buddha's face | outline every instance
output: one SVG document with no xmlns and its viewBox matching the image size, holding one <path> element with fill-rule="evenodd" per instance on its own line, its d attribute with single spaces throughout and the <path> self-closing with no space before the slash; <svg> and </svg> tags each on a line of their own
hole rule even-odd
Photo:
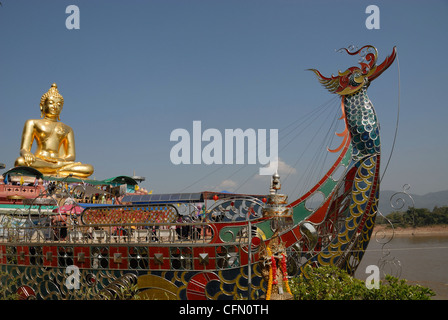
<svg viewBox="0 0 448 320">
<path fill-rule="evenodd" d="M 45 116 L 51 118 L 58 118 L 62 110 L 63 104 L 62 100 L 58 97 L 52 96 L 48 96 L 50 97 L 47 97 L 43 106 L 42 107 L 42 111 Z"/>
</svg>

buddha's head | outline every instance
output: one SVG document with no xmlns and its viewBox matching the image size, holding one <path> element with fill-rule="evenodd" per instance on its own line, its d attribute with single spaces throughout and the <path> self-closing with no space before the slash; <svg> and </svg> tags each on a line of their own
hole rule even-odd
<svg viewBox="0 0 448 320">
<path fill-rule="evenodd" d="M 62 96 L 58 91 L 56 83 L 53 83 L 50 89 L 46 93 L 42 95 L 40 103 L 41 116 L 42 118 L 46 117 L 48 118 L 60 120 L 59 116 L 62 110 L 63 106 L 64 100 Z"/>
</svg>

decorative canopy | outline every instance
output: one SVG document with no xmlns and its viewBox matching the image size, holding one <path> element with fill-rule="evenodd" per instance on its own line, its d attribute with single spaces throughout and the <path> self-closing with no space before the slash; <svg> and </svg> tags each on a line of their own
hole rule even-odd
<svg viewBox="0 0 448 320">
<path fill-rule="evenodd" d="M 136 180 L 131 177 L 127 176 L 119 176 L 103 180 L 82 179 L 73 177 L 64 177 L 45 176 L 38 170 L 34 168 L 26 166 L 17 166 L 3 173 L 3 176 L 9 175 L 12 176 L 21 176 L 34 177 L 38 179 L 42 179 L 48 181 L 59 181 L 69 183 L 86 183 L 92 185 L 109 185 L 114 184 L 118 185 L 127 184 L 133 186 L 138 184 Z"/>
<path fill-rule="evenodd" d="M 9 175 L 12 176 L 16 175 L 19 176 L 30 176 L 35 177 L 38 179 L 43 179 L 44 177 L 42 173 L 36 169 L 35 169 L 31 167 L 23 166 L 19 166 L 11 169 L 3 173 L 3 176 Z"/>
<path fill-rule="evenodd" d="M 127 176 L 119 176 L 111 178 L 102 181 L 107 183 L 105 184 L 114 184 L 112 183 L 120 184 L 137 185 L 138 183 L 134 178 Z"/>
</svg>

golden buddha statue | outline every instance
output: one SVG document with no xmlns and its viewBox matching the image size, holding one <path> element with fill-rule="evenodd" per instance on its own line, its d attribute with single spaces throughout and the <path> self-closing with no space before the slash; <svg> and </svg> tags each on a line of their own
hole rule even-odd
<svg viewBox="0 0 448 320">
<path fill-rule="evenodd" d="M 35 168 L 44 174 L 61 177 L 65 177 L 71 175 L 80 178 L 86 178 L 90 176 L 94 170 L 93 166 L 79 162 L 75 162 L 75 148 L 74 133 L 71 127 L 59 121 L 64 101 L 63 97 L 59 92 L 55 83 L 53 83 L 50 89 L 46 93 L 42 95 L 40 103 L 41 119 L 35 119 L 27 120 L 24 126 L 21 143 L 20 157 L 15 162 L 15 166 L 27 166 Z M 37 147 L 34 155 L 31 150 L 34 140 L 36 141 Z"/>
</svg>

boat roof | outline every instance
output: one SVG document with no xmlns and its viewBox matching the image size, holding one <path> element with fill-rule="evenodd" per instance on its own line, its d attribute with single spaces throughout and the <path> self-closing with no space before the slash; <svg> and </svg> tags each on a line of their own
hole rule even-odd
<svg viewBox="0 0 448 320">
<path fill-rule="evenodd" d="M 42 179 L 48 181 L 62 181 L 68 183 L 85 183 L 93 185 L 108 185 L 115 184 L 117 185 L 126 184 L 134 186 L 138 184 L 138 183 L 133 177 L 127 176 L 122 175 L 103 180 L 82 179 L 74 177 L 66 177 L 64 178 L 51 176 L 47 176 L 43 175 L 40 171 L 34 168 L 26 166 L 17 166 L 3 173 L 3 176 L 9 175 L 12 176 L 25 176 L 34 177 L 38 179 Z"/>
<path fill-rule="evenodd" d="M 204 192 L 190 193 L 179 193 L 157 194 L 131 195 L 125 195 L 121 201 L 124 203 L 129 202 L 135 204 L 162 203 L 190 203 L 203 202 L 206 200 L 215 200 L 216 196 L 220 199 L 232 197 L 251 197 L 256 198 L 261 200 L 267 196 L 265 195 L 255 195 L 237 194 L 226 192 L 222 192 L 202 191 Z"/>
<path fill-rule="evenodd" d="M 108 185 L 115 184 L 119 185 L 124 184 L 133 185 L 137 185 L 138 183 L 136 180 L 131 177 L 127 176 L 119 176 L 103 180 L 82 179 L 73 177 L 60 178 L 58 177 L 48 176 L 44 176 L 43 178 L 44 180 L 55 181 L 63 181 L 69 183 L 85 183 L 93 185 Z"/>
</svg>

